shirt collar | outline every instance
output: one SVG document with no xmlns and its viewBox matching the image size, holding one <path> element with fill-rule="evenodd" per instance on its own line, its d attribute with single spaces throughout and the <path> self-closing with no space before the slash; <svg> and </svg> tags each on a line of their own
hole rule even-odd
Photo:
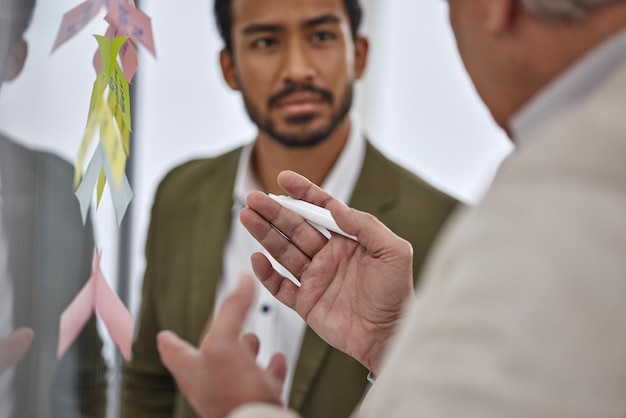
<svg viewBox="0 0 626 418">
<path fill-rule="evenodd" d="M 511 130 L 514 141 L 518 147 L 523 144 L 526 138 L 532 135 L 532 132 L 554 117 L 558 113 L 562 112 L 592 92 L 594 88 L 614 70 L 626 61 L 626 29 L 591 51 L 564 73 L 538 94 L 511 119 Z"/>
<path fill-rule="evenodd" d="M 350 131 L 347 142 L 332 169 L 321 186 L 330 194 L 344 202 L 349 202 L 360 173 L 365 156 L 365 138 L 359 122 L 356 117 L 350 116 Z M 254 145 L 254 141 L 243 147 L 239 160 L 233 193 L 233 198 L 236 208 L 240 209 L 246 206 L 246 197 L 250 192 L 262 190 L 260 183 L 254 175 L 251 164 L 251 156 Z"/>
</svg>

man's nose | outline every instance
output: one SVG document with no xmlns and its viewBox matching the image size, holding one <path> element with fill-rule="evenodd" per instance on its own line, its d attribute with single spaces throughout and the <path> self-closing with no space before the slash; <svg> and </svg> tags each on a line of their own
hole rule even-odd
<svg viewBox="0 0 626 418">
<path fill-rule="evenodd" d="M 283 81 L 288 82 L 295 83 L 307 81 L 311 81 L 315 75 L 315 67 L 312 61 L 311 56 L 308 52 L 306 46 L 301 40 L 292 40 L 289 44 L 284 57 L 283 74 Z"/>
</svg>

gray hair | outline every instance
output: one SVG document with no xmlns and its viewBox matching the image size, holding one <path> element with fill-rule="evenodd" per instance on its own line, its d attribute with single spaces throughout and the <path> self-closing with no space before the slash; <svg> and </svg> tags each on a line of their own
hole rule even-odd
<svg viewBox="0 0 626 418">
<path fill-rule="evenodd" d="M 596 7 L 616 1 L 617 0 L 521 0 L 526 9 L 537 16 L 548 18 L 554 18 L 579 19 L 585 16 L 586 11 L 594 7 Z"/>
</svg>

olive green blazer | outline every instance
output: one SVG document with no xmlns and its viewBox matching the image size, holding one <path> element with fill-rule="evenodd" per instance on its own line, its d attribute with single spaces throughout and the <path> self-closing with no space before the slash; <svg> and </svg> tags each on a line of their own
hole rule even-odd
<svg viewBox="0 0 626 418">
<path fill-rule="evenodd" d="M 147 267 L 144 279 L 142 301 L 132 360 L 124 369 L 121 416 L 126 418 L 195 416 L 177 388 L 172 377 L 160 362 L 155 340 L 159 330 L 169 329 L 191 342 L 197 342 L 212 311 L 217 284 L 221 275 L 224 245 L 228 237 L 233 207 L 233 189 L 241 148 L 215 158 L 192 161 L 172 170 L 161 183 L 155 197 L 146 248 Z M 418 274 L 424 259 L 438 231 L 457 203 L 454 199 L 439 191 L 385 157 L 368 142 L 363 168 L 350 201 L 351 206 L 372 213 L 394 231 L 412 243 L 414 251 L 414 274 Z M 356 361 L 327 345 L 309 327 L 305 334 L 295 372 L 289 406 L 299 411 L 305 417 L 347 417 L 362 397 L 367 385 L 367 370 Z"/>
</svg>

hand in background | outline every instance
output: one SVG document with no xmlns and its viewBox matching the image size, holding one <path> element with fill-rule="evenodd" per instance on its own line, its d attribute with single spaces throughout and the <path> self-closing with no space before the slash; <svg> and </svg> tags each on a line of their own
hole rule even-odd
<svg viewBox="0 0 626 418">
<path fill-rule="evenodd" d="M 414 294 L 412 272 L 412 249 L 409 243 L 394 234 L 372 215 L 349 208 L 303 177 L 293 172 L 285 171 L 278 176 L 279 185 L 292 197 L 304 200 L 330 210 L 339 227 L 346 232 L 358 237 L 358 242 L 335 234 L 328 240 L 300 216 L 282 207 L 279 203 L 259 192 L 250 193 L 247 200 L 248 206 L 240 214 L 241 222 L 275 259 L 291 272 L 302 283 L 299 287 L 273 269 L 268 259 L 258 252 L 252 256 L 252 269 L 267 289 L 283 303 L 293 309 L 328 343 L 358 360 L 376 374 L 390 338 L 394 334 L 407 299 Z"/>
<path fill-rule="evenodd" d="M 160 332 L 157 338 L 158 348 L 162 362 L 174 376 L 181 390 L 198 415 L 204 418 L 225 416 L 238 406 L 252 402 L 262 402 L 282 405 L 281 393 L 286 373 L 286 358 L 281 354 L 275 354 L 266 370 L 262 370 L 256 362 L 259 345 L 258 338 L 250 333 L 239 338 L 248 312 L 254 300 L 255 287 L 254 278 L 244 277 L 239 286 L 231 295 L 226 298 L 212 320 L 207 332 L 198 349 L 168 331 Z"/>
<path fill-rule="evenodd" d="M 0 337 L 0 374 L 1 374 L 11 367 L 15 365 L 25 356 L 31 345 L 34 337 L 34 331 L 29 328 L 19 328 L 6 337 Z"/>
</svg>

